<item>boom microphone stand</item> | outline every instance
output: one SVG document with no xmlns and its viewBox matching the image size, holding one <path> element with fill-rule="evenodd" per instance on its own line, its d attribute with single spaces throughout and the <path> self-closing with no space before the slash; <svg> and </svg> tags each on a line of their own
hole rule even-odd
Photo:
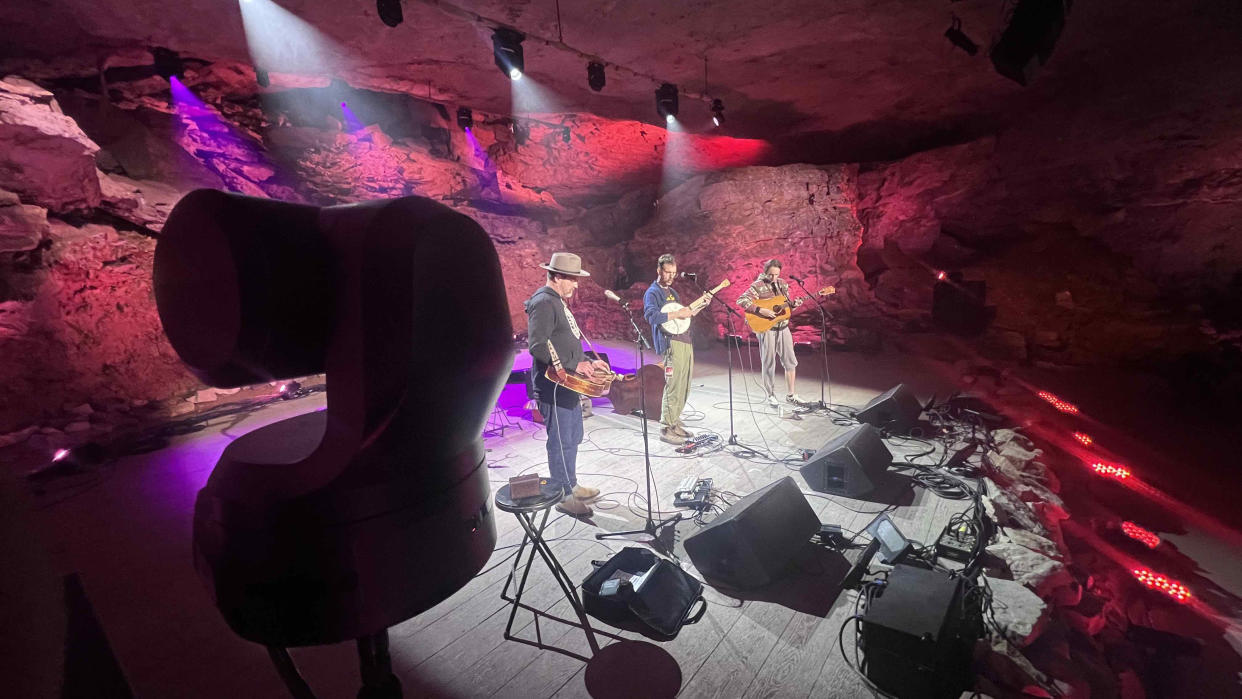
<svg viewBox="0 0 1242 699">
<path fill-rule="evenodd" d="M 741 317 L 739 313 L 724 301 L 718 298 L 716 294 L 711 294 L 710 298 L 713 302 L 718 301 L 726 312 L 726 342 L 729 408 L 729 436 L 726 444 L 741 448 L 741 453 L 747 453 L 762 456 L 759 452 L 738 442 L 734 428 L 733 372 L 733 349 L 730 345 L 735 336 L 733 326 L 733 316 Z M 703 294 L 708 292 L 697 282 L 697 277 L 691 279 Z"/>
<path fill-rule="evenodd" d="M 647 513 L 643 529 L 595 534 L 597 540 L 641 534 L 647 534 L 657 540 L 659 539 L 659 531 L 669 524 L 676 523 L 682 519 L 682 514 L 679 512 L 664 520 L 656 521 L 653 514 L 652 483 L 652 472 L 649 448 L 647 395 L 645 391 L 645 378 L 642 370 L 644 365 L 643 347 L 650 347 L 634 318 L 633 313 L 628 305 L 618 299 L 618 301 L 627 314 L 634 332 L 637 362 L 636 372 L 640 382 L 642 438 L 644 449 Z"/>
<path fill-rule="evenodd" d="M 826 311 L 821 302 L 818 294 L 812 294 L 807 288 L 801 279 L 790 276 L 789 278 L 799 285 L 806 297 L 814 301 L 821 315 L 821 353 L 823 361 L 823 371 L 820 378 L 821 397 L 817 408 L 828 410 L 830 405 L 825 399 L 825 381 L 828 376 L 827 335 L 827 323 L 831 315 Z"/>
</svg>

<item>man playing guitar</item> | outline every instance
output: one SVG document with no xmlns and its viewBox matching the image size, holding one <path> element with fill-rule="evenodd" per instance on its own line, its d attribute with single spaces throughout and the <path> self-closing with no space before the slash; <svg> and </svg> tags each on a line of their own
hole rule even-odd
<svg viewBox="0 0 1242 699">
<path fill-rule="evenodd" d="M 680 420 L 687 398 L 694 357 L 688 330 L 679 335 L 671 335 L 661 326 L 671 318 L 689 318 L 697 314 L 702 308 L 683 308 L 667 313 L 661 309 L 668 303 L 680 303 L 680 296 L 671 286 L 677 275 L 677 261 L 671 253 L 659 256 L 657 263 L 658 276 L 644 294 L 644 316 L 651 325 L 656 352 L 662 356 L 666 375 L 665 389 L 663 394 L 661 421 L 664 425 L 660 435 L 661 441 L 681 445 L 692 435 Z"/>
<path fill-rule="evenodd" d="M 762 383 L 767 395 L 766 399 L 769 405 L 775 407 L 779 405 L 775 394 L 774 381 L 776 357 L 780 358 L 787 385 L 786 401 L 797 405 L 806 402 L 796 392 L 796 374 L 797 360 L 788 321 L 783 320 L 764 332 L 755 332 L 759 342 Z M 789 298 L 789 285 L 779 277 L 783 264 L 776 258 L 764 262 L 764 271 L 736 301 L 748 312 L 757 313 L 765 318 L 773 318 L 776 314 L 768 308 L 756 307 L 755 301 L 779 296 Z M 794 309 L 802 303 L 803 299 L 796 299 L 790 304 Z"/>
<path fill-rule="evenodd" d="M 576 291 L 580 278 L 590 276 L 581 266 L 581 259 L 577 254 L 558 252 L 553 254 L 549 263 L 539 265 L 547 271 L 546 284 L 535 292 L 525 303 L 528 320 L 528 347 L 533 359 L 533 376 L 536 400 L 547 430 L 546 448 L 549 466 L 549 483 L 562 487 L 563 501 L 556 506 L 559 511 L 575 516 L 592 514 L 588 503 L 599 496 L 599 489 L 578 485 L 576 477 L 576 458 L 579 444 L 583 437 L 583 415 L 580 394 L 553 382 L 545 375 L 553 360 L 553 350 L 562 365 L 589 379 L 598 373 L 612 373 L 607 364 L 600 360 L 590 360 L 582 349 L 581 332 L 566 303 Z"/>
</svg>

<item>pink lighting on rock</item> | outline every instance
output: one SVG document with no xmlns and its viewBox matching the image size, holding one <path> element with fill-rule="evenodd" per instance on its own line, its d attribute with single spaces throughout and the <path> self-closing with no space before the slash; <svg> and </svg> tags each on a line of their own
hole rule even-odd
<svg viewBox="0 0 1242 699">
<path fill-rule="evenodd" d="M 1166 594 L 1179 602 L 1185 602 L 1192 597 L 1190 591 L 1179 582 L 1163 575 L 1157 574 L 1147 569 L 1138 568 L 1131 571 L 1134 576 L 1139 582 L 1148 587 Z"/>
<path fill-rule="evenodd" d="M 1042 399 L 1049 403 L 1059 411 L 1068 414 L 1078 414 L 1079 410 L 1077 406 L 1061 399 L 1053 393 L 1046 391 L 1040 391 L 1036 394 Z"/>
<path fill-rule="evenodd" d="M 1138 541 L 1150 548 L 1156 548 L 1160 543 L 1160 538 L 1152 532 L 1130 521 L 1124 521 L 1121 526 L 1122 531 L 1129 537 Z"/>
<path fill-rule="evenodd" d="M 1115 478 L 1119 480 L 1125 480 L 1131 478 L 1131 472 L 1123 466 L 1102 461 L 1097 461 L 1090 464 L 1091 468 L 1098 474 L 1103 476 Z"/>
</svg>

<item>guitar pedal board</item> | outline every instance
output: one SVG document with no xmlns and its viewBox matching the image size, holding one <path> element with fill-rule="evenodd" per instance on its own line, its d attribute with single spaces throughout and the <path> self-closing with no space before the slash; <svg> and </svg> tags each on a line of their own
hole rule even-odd
<svg viewBox="0 0 1242 699">
<path fill-rule="evenodd" d="M 685 508 L 700 511 L 706 510 L 709 506 L 708 500 L 713 482 L 711 478 L 697 479 L 691 476 L 683 480 L 674 494 L 674 507 Z"/>
<path fill-rule="evenodd" d="M 707 433 L 698 436 L 686 441 L 682 446 L 675 448 L 675 452 L 682 454 L 692 453 L 700 447 L 711 445 L 719 442 L 720 437 L 713 433 Z"/>
</svg>

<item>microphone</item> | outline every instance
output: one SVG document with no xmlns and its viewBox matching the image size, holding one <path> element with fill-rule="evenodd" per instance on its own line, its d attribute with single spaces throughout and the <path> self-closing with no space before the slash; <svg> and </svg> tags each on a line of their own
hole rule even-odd
<svg viewBox="0 0 1242 699">
<path fill-rule="evenodd" d="M 605 290 L 604 293 L 607 299 L 620 303 L 624 303 L 620 296 L 611 290 Z"/>
<path fill-rule="evenodd" d="M 804 283 L 804 279 L 798 277 L 794 275 L 790 274 L 791 275 L 788 275 L 790 279 L 798 283 Z"/>
<path fill-rule="evenodd" d="M 693 272 L 681 272 L 679 277 L 693 279 L 697 279 L 697 274 Z"/>
</svg>

